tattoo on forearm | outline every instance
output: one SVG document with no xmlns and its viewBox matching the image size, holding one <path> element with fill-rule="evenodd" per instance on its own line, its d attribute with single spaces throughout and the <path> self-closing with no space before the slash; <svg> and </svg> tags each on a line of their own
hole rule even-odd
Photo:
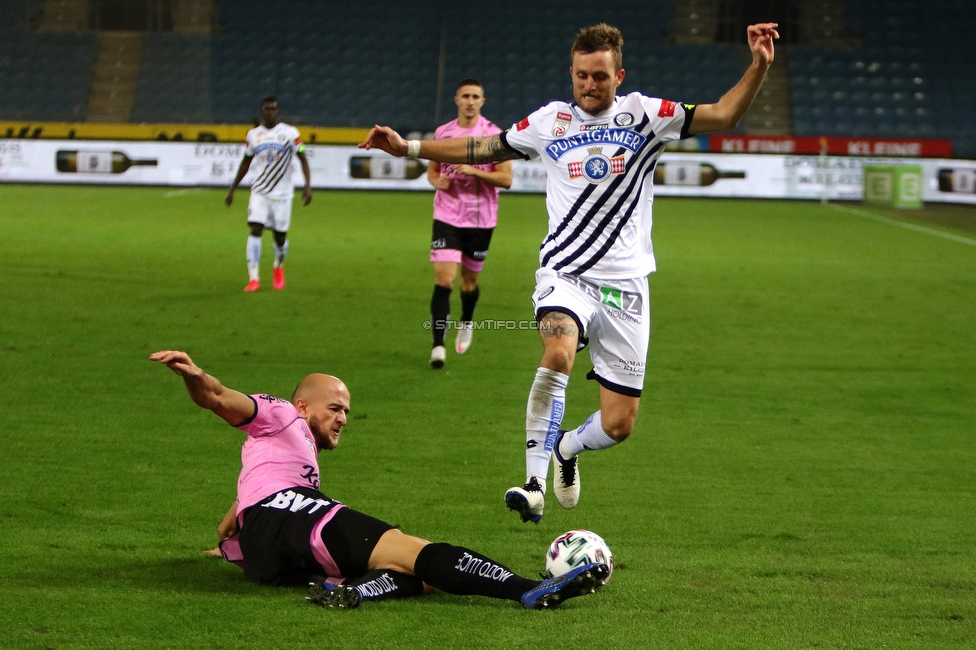
<svg viewBox="0 0 976 650">
<path fill-rule="evenodd" d="M 520 157 L 517 153 L 503 144 L 500 136 L 496 135 L 485 138 L 469 138 L 467 145 L 467 160 L 468 164 L 475 164 L 513 160 Z"/>
</svg>

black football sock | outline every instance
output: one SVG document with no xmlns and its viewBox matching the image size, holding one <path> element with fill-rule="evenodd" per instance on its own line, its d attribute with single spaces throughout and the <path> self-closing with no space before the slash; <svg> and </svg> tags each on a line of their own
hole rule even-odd
<svg viewBox="0 0 976 650">
<path fill-rule="evenodd" d="M 486 557 L 468 549 L 444 543 L 433 543 L 424 547 L 418 555 L 415 565 L 414 574 L 424 582 L 440 590 L 456 595 L 477 595 L 519 601 L 524 593 L 538 585 L 539 581 L 523 578 L 504 566 Z"/>
<path fill-rule="evenodd" d="M 472 321 L 474 310 L 480 294 L 480 290 L 477 285 L 474 290 L 470 292 L 461 292 L 461 296 L 462 314 L 461 321 L 466 322 Z"/>
<path fill-rule="evenodd" d="M 424 590 L 423 582 L 420 578 L 391 570 L 379 570 L 368 572 L 361 577 L 343 582 L 343 586 L 349 586 L 355 588 L 359 593 L 363 600 L 381 600 L 395 598 L 403 598 L 423 595 Z"/>
<path fill-rule="evenodd" d="M 447 322 L 450 316 L 450 304 L 449 300 L 452 289 L 438 285 L 435 285 L 431 300 L 430 310 L 431 314 L 433 338 L 433 346 L 443 346 L 447 327 Z"/>
</svg>

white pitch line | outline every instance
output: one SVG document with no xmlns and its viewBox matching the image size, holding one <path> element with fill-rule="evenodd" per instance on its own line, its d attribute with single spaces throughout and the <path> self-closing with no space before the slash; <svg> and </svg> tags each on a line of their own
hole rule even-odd
<svg viewBox="0 0 976 650">
<path fill-rule="evenodd" d="M 200 192 L 202 190 L 195 188 L 192 189 L 176 190 L 165 192 L 163 195 L 164 198 L 172 198 Z"/>
<path fill-rule="evenodd" d="M 960 236 L 934 229 L 914 224 L 908 223 L 855 208 L 832 204 L 828 204 L 831 209 L 838 210 L 891 225 L 922 233 L 939 237 L 967 245 L 976 246 L 976 239 L 969 238 Z"/>
</svg>

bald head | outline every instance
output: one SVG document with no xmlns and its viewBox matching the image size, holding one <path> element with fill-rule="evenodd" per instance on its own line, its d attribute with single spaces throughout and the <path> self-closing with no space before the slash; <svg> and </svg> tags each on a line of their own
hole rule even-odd
<svg viewBox="0 0 976 650">
<path fill-rule="evenodd" d="M 299 399 L 310 401 L 321 398 L 327 399 L 336 392 L 343 392 L 348 395 L 348 390 L 344 383 L 336 377 L 331 375 L 320 373 L 314 373 L 308 375 L 302 379 L 296 387 L 291 399 L 293 403 Z"/>
</svg>

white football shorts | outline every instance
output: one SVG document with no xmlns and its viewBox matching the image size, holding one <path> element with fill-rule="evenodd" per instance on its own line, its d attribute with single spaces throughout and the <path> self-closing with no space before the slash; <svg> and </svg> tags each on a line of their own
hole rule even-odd
<svg viewBox="0 0 976 650">
<path fill-rule="evenodd" d="M 293 196 L 289 195 L 285 197 L 271 197 L 251 191 L 249 201 L 247 219 L 248 223 L 257 223 L 279 232 L 287 232 L 290 226 Z"/>
<path fill-rule="evenodd" d="M 574 317 L 582 333 L 579 349 L 589 345 L 593 370 L 587 376 L 611 391 L 625 395 L 639 397 L 642 391 L 651 327 L 651 314 L 648 282 L 646 277 L 621 280 L 600 280 L 559 273 L 543 267 L 536 272 L 536 287 L 532 297 L 537 320 L 548 311 L 560 311 Z"/>
</svg>

